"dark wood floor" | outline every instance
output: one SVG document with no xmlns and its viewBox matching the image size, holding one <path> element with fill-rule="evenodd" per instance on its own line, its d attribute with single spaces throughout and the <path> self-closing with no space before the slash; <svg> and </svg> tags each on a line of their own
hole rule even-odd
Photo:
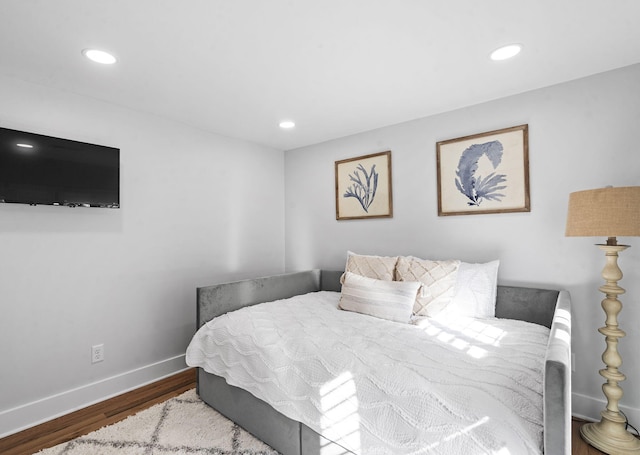
<svg viewBox="0 0 640 455">
<path fill-rule="evenodd" d="M 112 424 L 149 407 L 167 400 L 195 387 L 196 369 L 190 369 L 159 381 L 45 423 L 9 436 L 0 440 L 0 455 L 30 455 L 42 449 L 54 446 L 96 430 L 106 425 Z"/>
<path fill-rule="evenodd" d="M 587 422 L 581 419 L 573 418 L 572 423 L 572 455 L 605 455 L 604 453 L 590 446 L 581 439 L 580 432 L 580 427 Z M 640 438 L 639 435 L 635 437 Z M 632 434 L 636 434 L 633 431 Z"/>
<path fill-rule="evenodd" d="M 7 455 L 30 455 L 42 449 L 62 443 L 119 421 L 142 410 L 176 396 L 194 387 L 196 375 L 194 368 L 86 408 L 12 435 L 0 440 L 0 454 Z M 573 419 L 572 426 L 572 455 L 599 455 L 603 453 L 586 444 L 580 437 L 579 430 L 584 421 L 577 419 Z"/>
<path fill-rule="evenodd" d="M 579 430 L 582 425 L 588 422 L 575 418 L 572 421 L 572 455 L 600 455 L 604 453 L 590 446 L 585 442 L 581 438 Z"/>
</svg>

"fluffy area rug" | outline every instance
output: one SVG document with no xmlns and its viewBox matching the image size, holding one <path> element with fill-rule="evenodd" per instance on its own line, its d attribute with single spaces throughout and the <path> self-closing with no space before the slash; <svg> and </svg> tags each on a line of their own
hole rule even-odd
<svg viewBox="0 0 640 455">
<path fill-rule="evenodd" d="M 209 455 L 279 455 L 276 451 L 257 439 L 204 403 L 192 389 L 183 394 L 140 412 L 122 421 L 60 445 L 40 451 L 38 455 L 176 455 L 182 454 Z"/>
</svg>

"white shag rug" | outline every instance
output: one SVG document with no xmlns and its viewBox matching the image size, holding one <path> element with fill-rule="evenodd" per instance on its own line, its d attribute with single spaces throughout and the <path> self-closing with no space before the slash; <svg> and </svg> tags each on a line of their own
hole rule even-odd
<svg viewBox="0 0 640 455">
<path fill-rule="evenodd" d="M 207 455 L 279 455 L 277 452 L 204 403 L 192 389 L 176 397 L 155 405 L 124 420 L 63 444 L 38 452 L 38 455 L 178 455 L 184 454 Z"/>
</svg>

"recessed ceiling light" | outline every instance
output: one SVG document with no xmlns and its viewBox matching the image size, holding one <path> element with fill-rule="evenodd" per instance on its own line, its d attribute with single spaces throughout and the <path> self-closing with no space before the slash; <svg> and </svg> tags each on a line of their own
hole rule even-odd
<svg viewBox="0 0 640 455">
<path fill-rule="evenodd" d="M 108 52 L 96 49 L 84 49 L 82 52 L 83 55 L 89 59 L 97 63 L 104 64 L 113 64 L 117 62 L 117 58 Z"/>
<path fill-rule="evenodd" d="M 503 60 L 511 58 L 518 54 L 521 51 L 522 47 L 520 44 L 511 44 L 499 48 L 495 50 L 490 54 L 490 58 L 495 61 Z"/>
<path fill-rule="evenodd" d="M 286 120 L 288 121 L 283 121 L 279 123 L 279 127 L 283 129 L 291 129 L 295 127 L 295 123 L 292 121 Z"/>
</svg>

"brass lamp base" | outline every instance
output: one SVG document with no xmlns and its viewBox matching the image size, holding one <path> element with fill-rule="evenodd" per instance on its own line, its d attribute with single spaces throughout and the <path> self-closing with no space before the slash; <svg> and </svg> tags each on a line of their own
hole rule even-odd
<svg viewBox="0 0 640 455">
<path fill-rule="evenodd" d="M 613 455 L 636 455 L 640 454 L 640 440 L 624 429 L 624 418 L 621 425 L 607 425 L 608 420 L 603 419 L 601 422 L 584 424 L 580 429 L 581 436 L 587 443 L 605 453 Z"/>
</svg>

